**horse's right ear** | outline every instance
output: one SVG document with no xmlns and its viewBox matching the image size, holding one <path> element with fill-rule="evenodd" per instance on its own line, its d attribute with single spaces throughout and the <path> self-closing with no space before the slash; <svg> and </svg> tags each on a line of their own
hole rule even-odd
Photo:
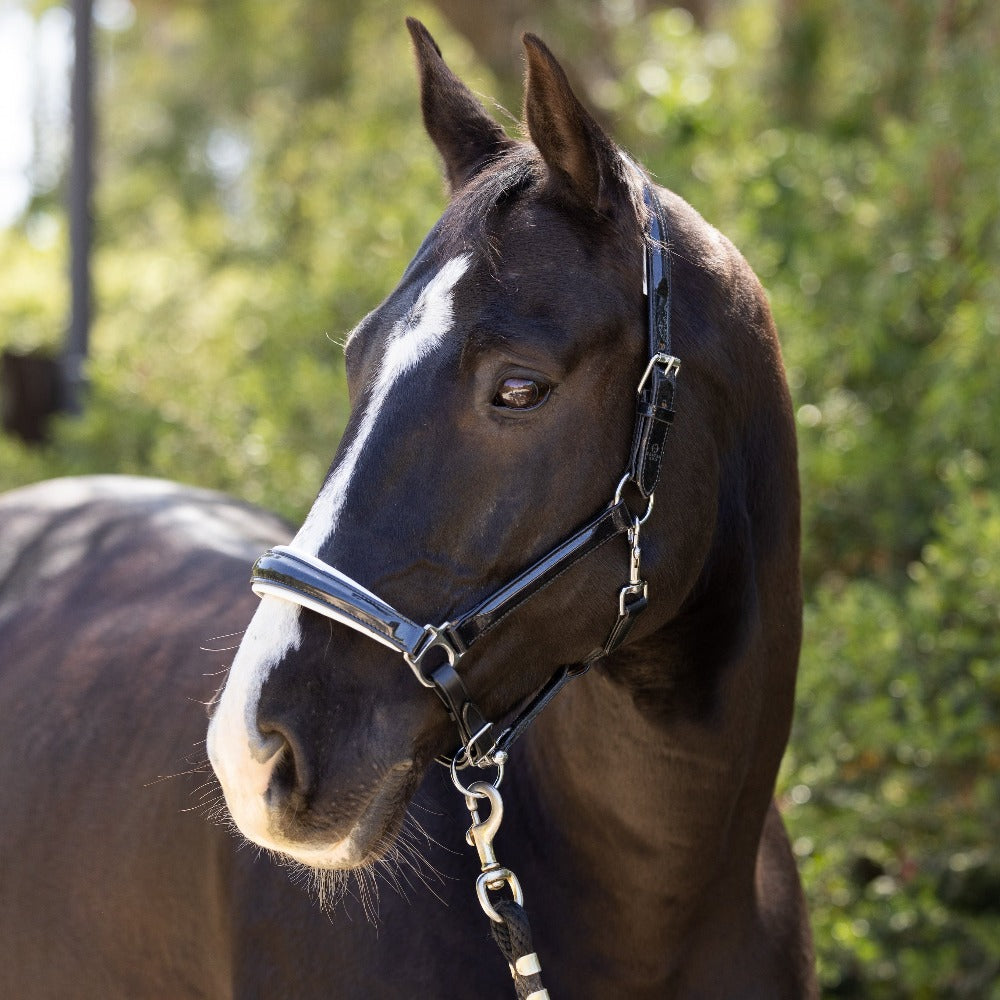
<svg viewBox="0 0 1000 1000">
<path fill-rule="evenodd" d="M 451 194 L 456 192 L 489 161 L 515 144 L 467 88 L 445 64 L 438 46 L 424 25 L 414 18 L 407 18 L 406 22 L 413 40 L 420 75 L 422 112 L 426 130 L 442 157 Z"/>
<path fill-rule="evenodd" d="M 577 98 L 562 67 L 548 48 L 537 36 L 529 33 L 523 36 L 527 62 L 524 114 L 530 136 L 548 167 L 551 190 L 589 208 L 602 216 L 613 216 L 622 203 L 630 202 L 629 186 L 624 176 L 626 171 L 621 153 Z"/>
</svg>

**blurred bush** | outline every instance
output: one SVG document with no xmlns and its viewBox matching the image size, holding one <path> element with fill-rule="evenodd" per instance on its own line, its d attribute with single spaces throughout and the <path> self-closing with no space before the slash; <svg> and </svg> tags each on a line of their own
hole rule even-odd
<svg viewBox="0 0 1000 1000">
<path fill-rule="evenodd" d="M 1000 998 L 1000 853 L 996 840 L 1000 782 L 1000 484 L 996 473 L 1000 403 L 995 368 L 1000 342 L 1000 139 L 1000 7 L 989 0 L 911 0 L 907 3 L 735 0 L 718 8 L 704 31 L 680 8 L 638 13 L 621 0 L 600 9 L 614 21 L 614 48 L 586 84 L 600 114 L 635 155 L 739 244 L 767 286 L 782 335 L 800 432 L 807 614 L 796 726 L 778 790 L 811 901 L 824 992 L 830 997 Z M 347 414 L 339 340 L 392 286 L 444 202 L 434 156 L 420 128 L 409 46 L 394 4 L 224 2 L 148 6 L 128 31 L 103 37 L 102 147 L 92 399 L 84 420 L 61 423 L 50 446 L 37 452 L 0 440 L 0 486 L 67 472 L 117 470 L 159 474 L 226 489 L 299 519 L 318 488 Z M 65 312 L 62 225 L 53 196 L 41 192 L 20 226 L 0 236 L 0 347 L 54 343 Z M 430 23 L 456 70 L 483 94 L 499 92 L 467 47 L 427 8 L 412 9 Z M 570 20 L 554 48 L 572 64 L 575 40 Z M 588 5 L 579 5 L 578 31 L 588 31 Z"/>
<path fill-rule="evenodd" d="M 303 3 L 277 5 L 263 0 L 229 0 L 211 7 L 192 3 L 149 7 L 127 30 L 101 37 L 100 122 L 95 269 L 98 313 L 92 336 L 91 395 L 83 420 L 62 420 L 49 448 L 29 451 L 10 439 L 0 439 L 0 486 L 7 487 L 49 475 L 108 470 L 160 475 L 228 490 L 299 520 L 319 488 L 347 416 L 341 341 L 357 321 L 384 297 L 443 206 L 443 185 L 420 122 L 408 35 L 391 4 Z M 0 265 L 6 277 L 0 307 L 0 346 L 57 347 L 67 309 L 64 275 L 65 224 L 58 210 L 58 192 L 40 192 L 20 226 L 0 235 Z M 471 61 L 467 46 L 455 41 L 453 62 Z"/>
<path fill-rule="evenodd" d="M 806 631 L 793 740 L 780 783 L 781 800 L 810 897 L 824 994 L 843 997 L 1000 998 L 1000 857 L 996 837 L 1000 787 L 1000 483 L 996 472 L 1000 402 L 995 371 L 1000 343 L 1000 187 L 996 180 L 1000 102 L 1000 9 L 991 3 L 810 3 L 736 5 L 712 32 L 697 32 L 682 11 L 667 11 L 619 36 L 622 60 L 633 52 L 633 69 L 607 89 L 607 105 L 632 123 L 631 142 L 642 158 L 740 245 L 769 289 L 797 405 L 803 486 Z"/>
</svg>

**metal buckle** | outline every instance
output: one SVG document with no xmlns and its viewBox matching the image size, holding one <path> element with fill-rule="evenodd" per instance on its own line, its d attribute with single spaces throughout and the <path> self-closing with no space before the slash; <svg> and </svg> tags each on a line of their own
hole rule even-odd
<svg viewBox="0 0 1000 1000">
<path fill-rule="evenodd" d="M 680 359 L 674 356 L 661 353 L 656 353 L 651 358 L 639 382 L 637 389 L 637 394 L 642 392 L 655 366 L 660 365 L 664 366 L 663 376 L 677 375 L 680 371 L 681 365 Z"/>
<path fill-rule="evenodd" d="M 454 667 L 462 655 L 462 651 L 456 648 L 451 639 L 446 633 L 450 627 L 450 623 L 446 622 L 440 626 L 425 625 L 423 636 L 412 652 L 404 651 L 403 656 L 419 682 L 424 686 L 432 689 L 436 687 L 435 682 L 424 674 L 422 668 L 422 662 L 425 655 L 433 648 L 440 648 L 444 653 L 449 664 Z"/>
</svg>

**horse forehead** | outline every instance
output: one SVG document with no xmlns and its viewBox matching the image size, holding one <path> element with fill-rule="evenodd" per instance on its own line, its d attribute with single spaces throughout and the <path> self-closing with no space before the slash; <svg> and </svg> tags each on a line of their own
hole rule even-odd
<svg viewBox="0 0 1000 1000">
<path fill-rule="evenodd" d="M 450 253 L 425 245 L 407 268 L 395 289 L 354 327 L 345 339 L 345 350 L 378 348 L 380 360 L 393 344 L 422 327 L 425 332 L 432 327 L 443 309 L 451 310 L 456 283 L 468 269 L 473 255 L 466 249 L 457 249 Z"/>
<path fill-rule="evenodd" d="M 490 233 L 491 242 L 496 246 L 502 256 L 521 261 L 525 265 L 541 260 L 551 263 L 554 259 L 571 265 L 575 262 L 591 261 L 605 253 L 614 258 L 620 254 L 620 235 L 617 229 L 605 220 L 552 202 L 545 198 L 528 196 L 514 202 L 498 221 L 495 231 Z"/>
<path fill-rule="evenodd" d="M 611 316 L 621 311 L 621 306 L 639 300 L 642 295 L 642 257 L 640 239 L 628 241 L 616 227 L 603 220 L 587 220 L 541 201 L 528 199 L 514 206 L 489 242 L 494 264 L 492 282 L 506 294 L 523 300 L 533 308 L 550 311 L 566 310 L 573 313 Z"/>
<path fill-rule="evenodd" d="M 316 556 L 335 531 L 363 455 L 390 406 L 390 400 L 401 380 L 427 357 L 439 348 L 453 325 L 453 293 L 456 285 L 470 267 L 471 255 L 461 254 L 450 259 L 423 283 L 408 309 L 392 325 L 371 379 L 368 392 L 357 415 L 353 435 L 340 455 L 293 543 L 299 549 Z"/>
<path fill-rule="evenodd" d="M 411 368 L 430 352 L 440 345 L 453 324 L 455 286 L 467 271 L 472 258 L 470 253 L 462 253 L 451 257 L 417 289 L 413 303 L 392 327 L 382 360 L 380 376 L 388 374 L 395 377 Z"/>
<path fill-rule="evenodd" d="M 347 339 L 378 344 L 381 355 L 419 341 L 400 339 L 400 328 L 413 329 L 427 305 L 446 304 L 452 319 L 446 338 L 437 338 L 434 346 L 458 349 L 477 320 L 496 311 L 498 301 L 507 304 L 511 313 L 554 312 L 561 308 L 584 312 L 615 300 L 622 273 L 633 270 L 629 248 L 609 245 L 611 233 L 603 226 L 586 225 L 560 207 L 529 193 L 513 200 L 503 211 L 486 213 L 489 218 L 476 217 L 461 197 L 447 209 L 404 274 L 399 286 Z"/>
</svg>

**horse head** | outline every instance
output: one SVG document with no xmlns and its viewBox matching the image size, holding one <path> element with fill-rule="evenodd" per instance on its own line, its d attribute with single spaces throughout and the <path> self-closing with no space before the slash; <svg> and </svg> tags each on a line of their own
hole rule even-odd
<svg viewBox="0 0 1000 1000">
<path fill-rule="evenodd" d="M 624 521 L 577 560 L 564 562 L 522 603 L 511 601 L 463 654 L 457 672 L 480 717 L 499 724 L 565 667 L 594 662 L 654 726 L 724 717 L 717 734 L 734 757 L 747 750 L 732 786 L 760 785 L 754 821 L 758 834 L 787 732 L 797 647 L 797 500 L 793 434 L 772 323 L 760 287 L 736 250 L 677 197 L 661 190 L 672 254 L 674 352 L 684 361 L 673 428 L 665 443 L 655 507 L 626 476 L 636 427 L 636 389 L 651 365 L 644 273 L 650 239 L 649 178 L 610 139 L 576 98 L 561 67 L 541 41 L 526 35 L 525 141 L 511 140 L 447 67 L 426 28 L 411 20 L 426 128 L 444 162 L 451 200 L 389 297 L 356 326 L 344 349 L 352 413 L 322 490 L 283 559 L 296 558 L 303 574 L 335 568 L 357 599 L 420 624 L 459 620 L 616 503 Z M 295 601 L 266 584 L 209 724 L 209 753 L 235 823 L 250 840 L 317 869 L 352 869 L 385 853 L 398 832 L 408 803 L 435 757 L 456 750 L 455 721 L 389 642 L 372 642 L 372 633 L 306 599 L 299 579 Z M 621 621 L 640 519 L 642 528 L 643 611 L 619 651 L 609 654 L 609 634 Z M 760 639 L 779 618 L 785 625 L 780 639 Z M 753 670 L 735 670 L 754 648 Z"/>
</svg>

